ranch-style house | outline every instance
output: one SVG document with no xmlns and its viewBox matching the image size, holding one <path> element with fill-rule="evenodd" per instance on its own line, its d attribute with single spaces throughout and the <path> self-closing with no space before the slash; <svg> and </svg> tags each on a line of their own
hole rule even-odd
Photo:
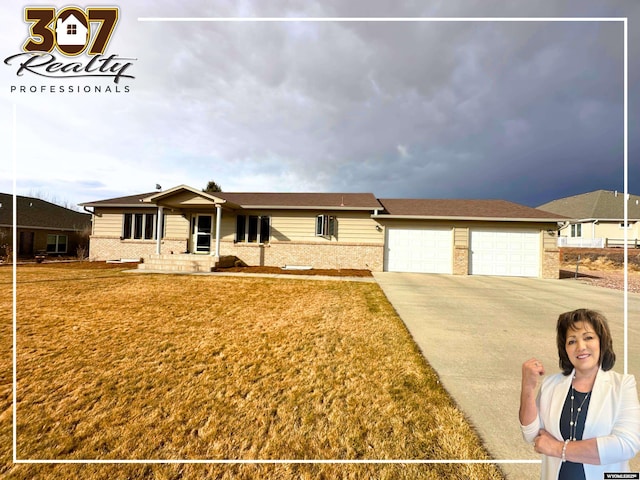
<svg viewBox="0 0 640 480">
<path fill-rule="evenodd" d="M 559 256 L 556 237 L 559 225 L 569 219 L 560 215 L 502 200 L 377 199 L 372 193 L 207 193 L 183 184 L 167 190 L 83 203 L 84 209 L 92 209 L 93 221 L 90 243 L 92 260 L 136 259 L 142 261 L 141 268 L 160 270 L 208 271 L 231 259 L 251 265 L 332 269 L 368 269 L 372 271 L 422 272 L 464 275 L 493 275 L 559 278 Z"/>
</svg>

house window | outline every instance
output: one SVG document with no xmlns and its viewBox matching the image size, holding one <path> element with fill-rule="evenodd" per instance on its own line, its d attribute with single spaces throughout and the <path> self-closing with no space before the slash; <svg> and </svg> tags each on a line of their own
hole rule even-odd
<svg viewBox="0 0 640 480">
<path fill-rule="evenodd" d="M 260 219 L 260 243 L 268 243 L 270 238 L 270 216 L 261 216 Z"/>
<path fill-rule="evenodd" d="M 51 234 L 47 236 L 47 253 L 52 253 L 59 254 L 67 252 L 67 235 L 55 235 Z"/>
<path fill-rule="evenodd" d="M 76 35 L 77 31 L 77 26 L 74 24 L 69 24 L 71 25 L 67 25 L 67 34 L 70 35 Z"/>
<path fill-rule="evenodd" d="M 143 234 L 145 239 L 153 239 L 154 237 L 154 220 L 155 215 L 145 215 L 144 222 L 145 222 L 144 229 L 144 234 Z"/>
<path fill-rule="evenodd" d="M 625 222 L 620 222 L 619 227 L 621 228 L 625 228 Z M 626 228 L 629 229 L 631 228 L 631 222 L 627 222 L 626 224 Z"/>
<path fill-rule="evenodd" d="M 259 216 L 249 216 L 248 219 L 247 238 L 247 242 L 252 243 L 256 243 L 258 238 L 258 234 Z"/>
<path fill-rule="evenodd" d="M 316 219 L 316 236 L 323 236 L 327 237 L 336 235 L 337 221 L 335 217 L 326 215 L 318 215 Z"/>
<path fill-rule="evenodd" d="M 128 239 L 132 238 L 132 216 L 134 216 L 130 213 L 126 213 L 125 215 L 124 213 L 123 231 L 122 238 Z"/>
<path fill-rule="evenodd" d="M 122 237 L 124 239 L 140 239 L 151 240 L 156 238 L 156 231 L 155 226 L 156 216 L 155 214 L 129 213 L 125 213 L 123 222 Z"/>
<path fill-rule="evenodd" d="M 581 237 L 582 235 L 582 224 L 572 224 L 571 227 L 571 237 Z"/>
<path fill-rule="evenodd" d="M 270 238 L 270 216 L 257 216 L 253 215 L 249 216 L 241 215 L 236 216 L 236 242 L 261 243 L 268 243 Z"/>
<path fill-rule="evenodd" d="M 238 215 L 236 219 L 236 242 L 243 242 L 245 241 L 245 237 L 246 227 L 245 229 L 246 221 L 246 216 L 242 215 Z"/>
<path fill-rule="evenodd" d="M 134 234 L 133 234 L 135 239 L 141 239 L 143 236 L 143 230 L 144 222 L 143 224 L 144 214 L 134 214 Z"/>
</svg>

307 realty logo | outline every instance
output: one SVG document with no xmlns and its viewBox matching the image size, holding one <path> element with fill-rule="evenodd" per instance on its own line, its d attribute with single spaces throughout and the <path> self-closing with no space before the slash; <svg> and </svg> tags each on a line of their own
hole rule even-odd
<svg viewBox="0 0 640 480">
<path fill-rule="evenodd" d="M 26 37 L 22 44 L 22 51 L 4 59 L 5 64 L 15 69 L 16 76 L 26 80 L 30 74 L 40 78 L 55 79 L 56 84 L 41 85 L 27 84 L 9 86 L 12 93 L 129 93 L 130 85 L 123 85 L 125 79 L 130 80 L 134 79 L 131 69 L 137 59 L 107 53 L 107 48 L 114 34 L 120 16 L 119 7 L 86 7 L 84 10 L 75 6 L 68 6 L 58 9 L 51 7 L 24 7 L 24 21 L 27 27 Z"/>
</svg>

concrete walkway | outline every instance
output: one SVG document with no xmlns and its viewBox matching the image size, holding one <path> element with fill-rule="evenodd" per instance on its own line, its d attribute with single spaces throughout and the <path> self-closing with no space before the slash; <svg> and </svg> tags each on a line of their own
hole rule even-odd
<svg viewBox="0 0 640 480">
<path fill-rule="evenodd" d="M 623 373 L 623 292 L 586 285 L 572 279 L 553 280 L 507 277 L 459 276 L 384 272 L 373 275 L 404 322 L 429 363 L 436 371 L 445 387 L 476 428 L 492 456 L 498 460 L 538 460 L 539 456 L 522 440 L 518 419 L 521 366 L 524 361 L 534 356 L 544 361 L 548 374 L 559 371 L 555 338 L 555 323 L 560 313 L 578 308 L 591 308 L 601 311 L 609 320 L 618 361 L 613 369 Z M 640 294 L 629 294 L 628 369 L 640 382 L 640 323 L 637 316 L 640 311 Z M 502 463 L 501 467 L 510 479 L 533 479 L 539 476 L 540 464 Z M 631 461 L 633 470 L 640 470 L 640 456 Z"/>
</svg>

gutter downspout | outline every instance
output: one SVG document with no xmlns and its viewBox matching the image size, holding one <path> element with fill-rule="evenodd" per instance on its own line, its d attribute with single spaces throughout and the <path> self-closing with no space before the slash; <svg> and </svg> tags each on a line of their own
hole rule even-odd
<svg viewBox="0 0 640 480">
<path fill-rule="evenodd" d="M 96 213 L 95 212 L 95 208 L 94 211 L 89 210 L 86 206 L 83 205 L 83 210 L 88 213 L 94 216 L 101 217 L 102 217 L 102 214 Z"/>
</svg>

